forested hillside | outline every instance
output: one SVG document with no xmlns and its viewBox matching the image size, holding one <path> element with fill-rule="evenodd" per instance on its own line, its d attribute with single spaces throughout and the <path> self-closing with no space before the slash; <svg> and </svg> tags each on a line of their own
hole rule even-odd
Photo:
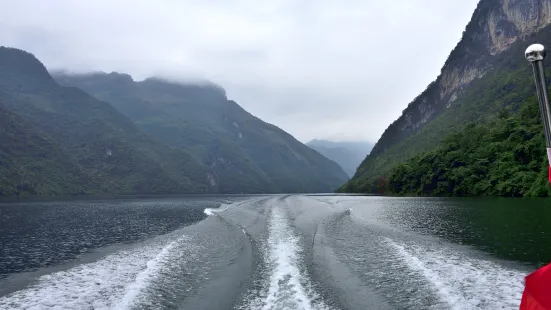
<svg viewBox="0 0 551 310">
<path fill-rule="evenodd" d="M 537 42 L 551 47 L 551 29 L 548 25 L 549 21 L 547 9 L 551 1 L 521 1 L 510 7 L 505 1 L 482 0 L 479 4 L 457 47 L 453 50 L 436 81 L 428 86 L 426 91 L 414 100 L 404 111 L 403 115 L 387 129 L 370 154 L 363 162 L 352 179 L 339 190 L 347 192 L 377 192 L 396 166 L 428 151 L 443 147 L 441 144 L 448 135 L 464 131 L 468 123 L 484 124 L 496 120 L 503 109 L 507 109 L 512 116 L 524 105 L 527 99 L 535 94 L 535 90 L 531 66 L 524 58 L 524 51 L 528 45 Z"/>
<path fill-rule="evenodd" d="M 226 98 L 224 89 L 212 84 L 179 84 L 155 78 L 136 83 L 128 75 L 110 74 L 91 75 L 74 81 L 86 81 L 90 84 L 79 85 L 95 93 L 102 101 L 73 86 L 60 86 L 33 55 L 17 49 L 0 47 L 0 179 L 0 196 L 41 195 L 204 193 L 271 193 L 294 192 L 329 192 L 346 181 L 346 174 L 339 166 L 301 143 L 282 130 L 251 115 L 234 102 Z"/>
<path fill-rule="evenodd" d="M 10 196 L 28 193 L 29 194 L 40 195 L 72 193 L 86 193 L 87 187 L 91 180 L 85 175 L 80 167 L 58 146 L 49 138 L 38 131 L 20 117 L 7 109 L 0 102 L 0 196 Z"/>
<path fill-rule="evenodd" d="M 208 168 L 210 173 L 209 183 L 219 192 L 269 193 L 280 192 L 332 192 L 347 180 L 347 175 L 340 166 L 301 143 L 284 131 L 274 125 L 264 122 L 246 111 L 234 101 L 228 99 L 223 88 L 208 82 L 198 83 L 179 83 L 157 78 L 149 78 L 142 81 L 135 81 L 128 74 L 112 73 L 100 73 L 77 75 L 69 75 L 57 73 L 53 76 L 63 85 L 79 87 L 100 99 L 110 103 L 122 113 L 132 120 L 136 127 L 159 143 L 188 151 L 202 164 Z"/>
<path fill-rule="evenodd" d="M 177 193 L 208 192 L 207 169 L 186 152 L 168 147 L 153 141 L 139 130 L 125 117 L 107 103 L 97 100 L 78 88 L 58 86 L 46 69 L 33 55 L 17 49 L 0 47 L 0 87 L 1 117 L 7 121 L 1 125 L 7 127 L 0 137 L 3 159 L 2 163 L 3 179 L 0 191 L 7 195 L 11 194 L 34 195 L 84 194 Z"/>
<path fill-rule="evenodd" d="M 548 196 L 551 192 L 547 178 L 547 157 L 538 104 L 537 100 L 533 97 L 524 103 L 519 113 L 511 116 L 507 110 L 503 110 L 497 119 L 481 124 L 469 124 L 464 130 L 447 136 L 438 149 L 424 153 L 396 166 L 391 173 L 386 190 L 396 194 L 442 196 L 508 196 L 519 197 Z"/>
</svg>

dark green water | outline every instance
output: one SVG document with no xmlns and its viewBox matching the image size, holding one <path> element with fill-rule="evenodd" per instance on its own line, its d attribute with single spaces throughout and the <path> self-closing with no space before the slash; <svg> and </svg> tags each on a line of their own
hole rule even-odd
<svg viewBox="0 0 551 310">
<path fill-rule="evenodd" d="M 491 198 L 475 199 L 463 198 L 459 199 L 425 198 L 405 198 L 401 199 L 388 199 L 379 214 L 390 223 L 421 234 L 436 236 L 458 244 L 466 244 L 505 260 L 513 260 L 535 266 L 540 266 L 551 262 L 551 199 L 523 199 Z"/>
<path fill-rule="evenodd" d="M 476 199 L 410 198 L 321 195 L 274 195 L 249 197 L 183 197 L 104 200 L 98 201 L 0 204 L 0 309 L 48 308 L 71 309 L 417 309 L 518 309 L 526 275 L 551 261 L 551 199 Z"/>
</svg>

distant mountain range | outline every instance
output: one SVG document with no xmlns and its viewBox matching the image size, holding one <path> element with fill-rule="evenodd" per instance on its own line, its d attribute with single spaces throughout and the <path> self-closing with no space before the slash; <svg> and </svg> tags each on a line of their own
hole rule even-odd
<svg viewBox="0 0 551 310">
<path fill-rule="evenodd" d="M 351 142 L 339 142 L 314 139 L 307 143 L 306 144 L 320 153 L 329 159 L 333 160 L 341 166 L 347 174 L 351 177 L 355 174 L 356 170 L 365 157 L 367 156 L 373 147 L 372 143 L 363 141 Z"/>
<path fill-rule="evenodd" d="M 97 73 L 75 76 L 56 74 L 54 79 L 33 55 L 17 49 L 0 47 L 0 196 L 22 195 L 196 193 L 248 193 L 327 192 L 332 191 L 348 179 L 345 172 L 337 164 L 299 142 L 286 132 L 251 115 L 233 101 L 227 99 L 223 88 L 209 83 L 181 84 L 155 78 L 136 83 L 129 75 Z"/>
</svg>

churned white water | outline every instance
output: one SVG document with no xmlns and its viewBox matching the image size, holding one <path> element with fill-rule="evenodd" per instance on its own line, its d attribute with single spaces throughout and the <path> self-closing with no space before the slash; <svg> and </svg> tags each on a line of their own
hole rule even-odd
<svg viewBox="0 0 551 310">
<path fill-rule="evenodd" d="M 443 247 L 429 249 L 419 245 L 396 242 L 389 238 L 385 238 L 387 243 L 396 253 L 399 258 L 413 271 L 421 275 L 430 285 L 440 299 L 452 309 L 518 309 L 524 287 L 524 278 L 526 274 L 517 270 L 508 269 L 488 260 L 476 259 L 454 250 Z"/>
<path fill-rule="evenodd" d="M 115 307 L 117 309 L 127 309 L 135 304 L 139 304 L 144 289 L 157 277 L 162 274 L 166 266 L 170 261 L 172 257 L 171 252 L 176 246 L 178 244 L 186 240 L 184 236 L 166 245 L 153 259 L 147 261 L 145 269 L 138 273 L 133 282 L 126 287 L 124 296 L 122 297 L 120 301 Z"/>
<path fill-rule="evenodd" d="M 125 309 L 130 307 L 141 298 L 144 291 L 155 277 L 159 276 L 164 267 L 171 259 L 175 245 L 186 241 L 185 236 L 173 240 L 153 242 L 132 249 L 124 250 L 109 255 L 98 261 L 92 263 L 79 265 L 68 270 L 57 272 L 39 277 L 35 283 L 24 289 L 0 298 L 0 309 L 105 309 Z"/>
<path fill-rule="evenodd" d="M 220 208 L 206 208 L 204 211 L 205 214 L 209 216 L 217 215 L 215 214 L 221 212 L 228 210 L 227 209 L 233 204 L 222 204 L 218 207 Z M 237 203 L 236 205 L 238 205 Z"/>
<path fill-rule="evenodd" d="M 310 280 L 300 268 L 301 260 L 301 250 L 298 237 L 294 234 L 283 211 L 277 207 L 273 207 L 268 226 L 269 235 L 267 239 L 265 250 L 267 272 L 265 282 L 265 290 L 248 302 L 246 309 L 260 309 L 264 310 L 279 309 L 328 309 L 328 307 L 320 301 L 318 294 L 313 289 Z"/>
</svg>

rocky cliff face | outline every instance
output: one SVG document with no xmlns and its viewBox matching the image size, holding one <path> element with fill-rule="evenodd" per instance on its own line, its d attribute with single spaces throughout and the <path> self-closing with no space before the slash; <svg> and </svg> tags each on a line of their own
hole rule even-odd
<svg viewBox="0 0 551 310">
<path fill-rule="evenodd" d="M 494 68 L 496 56 L 505 51 L 514 43 L 538 31 L 551 23 L 551 0 L 481 0 L 463 34 L 462 40 L 451 53 L 436 81 L 430 84 L 424 92 L 412 101 L 404 111 L 400 118 L 388 127 L 374 148 L 371 154 L 375 156 L 382 153 L 389 147 L 402 140 L 421 128 L 429 121 L 437 116 L 445 109 L 450 107 L 457 99 L 471 82 L 484 76 Z"/>
</svg>

